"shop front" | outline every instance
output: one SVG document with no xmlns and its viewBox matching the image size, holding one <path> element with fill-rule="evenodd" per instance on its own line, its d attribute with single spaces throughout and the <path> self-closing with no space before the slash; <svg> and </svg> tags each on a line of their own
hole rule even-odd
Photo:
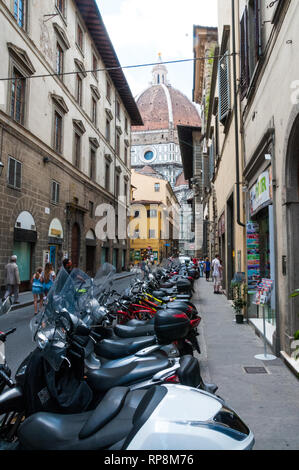
<svg viewBox="0 0 299 470">
<path fill-rule="evenodd" d="M 19 270 L 21 283 L 20 288 L 20 292 L 26 291 L 31 289 L 31 285 L 30 283 L 34 268 L 34 264 L 33 262 L 35 247 L 37 240 L 37 234 L 35 221 L 32 215 L 26 211 L 22 211 L 19 215 L 16 221 L 14 231 L 14 239 L 13 252 L 17 257 L 17 262 Z"/>
<path fill-rule="evenodd" d="M 62 225 L 59 219 L 55 218 L 51 222 L 49 227 L 48 236 L 48 250 L 47 254 L 43 256 L 44 262 L 49 262 L 53 265 L 53 269 L 57 272 L 57 270 L 61 267 L 63 259 L 63 249 L 62 249 L 64 234 Z"/>
<path fill-rule="evenodd" d="M 247 268 L 249 301 L 248 314 L 249 319 L 259 331 L 263 334 L 263 322 L 264 316 L 266 321 L 266 336 L 269 343 L 273 346 L 273 336 L 276 330 L 276 318 L 275 295 L 276 282 L 275 275 L 275 257 L 274 240 L 275 234 L 274 227 L 273 206 L 272 183 L 272 169 L 270 165 L 266 170 L 259 174 L 258 178 L 255 183 L 250 189 L 249 208 L 247 222 Z"/>
</svg>

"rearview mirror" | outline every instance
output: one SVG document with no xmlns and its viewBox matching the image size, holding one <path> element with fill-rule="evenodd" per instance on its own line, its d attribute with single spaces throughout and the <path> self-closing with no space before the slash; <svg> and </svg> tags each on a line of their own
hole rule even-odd
<svg viewBox="0 0 299 470">
<path fill-rule="evenodd" d="M 10 310 L 12 306 L 12 301 L 10 297 L 8 297 L 2 302 L 4 303 L 0 303 L 0 315 L 2 315 L 7 314 Z"/>
</svg>

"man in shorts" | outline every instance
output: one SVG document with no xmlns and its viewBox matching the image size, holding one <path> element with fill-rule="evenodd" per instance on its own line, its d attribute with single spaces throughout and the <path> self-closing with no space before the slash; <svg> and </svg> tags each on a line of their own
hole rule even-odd
<svg viewBox="0 0 299 470">
<path fill-rule="evenodd" d="M 220 268 L 221 270 L 220 256 L 217 254 L 212 262 L 213 275 L 214 285 L 214 294 L 220 294 L 221 275 Z"/>
</svg>

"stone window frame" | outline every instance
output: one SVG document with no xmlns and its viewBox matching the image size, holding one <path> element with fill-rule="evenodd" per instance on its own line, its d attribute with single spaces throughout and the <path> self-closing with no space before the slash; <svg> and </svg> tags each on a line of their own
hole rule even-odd
<svg viewBox="0 0 299 470">
<path fill-rule="evenodd" d="M 67 21 L 67 0 L 60 0 L 63 2 L 64 6 L 63 11 L 59 8 L 58 4 L 59 0 L 55 0 L 55 7 L 60 16 L 66 25 Z"/>
<path fill-rule="evenodd" d="M 101 96 L 98 89 L 94 85 L 90 85 L 91 93 L 91 120 L 93 123 L 95 127 L 97 127 L 98 119 L 98 101 L 100 100 Z M 95 120 L 94 117 L 94 103 L 95 105 Z"/>
<path fill-rule="evenodd" d="M 60 183 L 54 180 L 51 180 L 50 198 L 50 200 L 51 204 L 58 205 L 59 205 L 60 199 Z M 55 196 L 53 199 L 53 190 L 55 186 Z"/>
<path fill-rule="evenodd" d="M 74 167 L 81 171 L 82 163 L 82 146 L 83 136 L 86 131 L 83 122 L 79 120 L 73 119 L 73 163 Z M 77 153 L 76 138 L 79 138 L 79 157 Z"/>
<path fill-rule="evenodd" d="M 55 32 L 56 39 L 55 58 L 54 70 L 57 72 L 57 45 L 61 48 L 63 55 L 62 74 L 64 70 L 66 51 L 71 48 L 70 43 L 64 30 L 57 23 L 53 23 L 53 28 Z M 63 82 L 64 80 L 64 75 L 57 75 L 57 78 Z"/>
<path fill-rule="evenodd" d="M 79 51 L 84 58 L 85 37 L 85 34 L 86 32 L 82 22 L 77 15 L 75 25 L 76 25 L 75 34 L 75 43 Z M 81 29 L 82 33 L 82 44 L 81 47 L 78 41 L 78 32 L 79 28 Z"/>
<path fill-rule="evenodd" d="M 98 68 L 99 64 L 99 60 L 98 56 L 93 48 L 91 50 L 91 64 L 92 74 L 93 76 L 96 80 L 98 83 L 98 72 L 96 71 Z M 94 58 L 96 62 L 96 66 L 94 63 Z"/>
<path fill-rule="evenodd" d="M 7 185 L 8 187 L 16 190 L 21 191 L 22 185 L 22 177 L 23 163 L 10 155 L 8 155 L 7 175 Z M 18 186 L 15 184 L 10 184 L 9 180 L 10 172 L 10 162 L 13 161 L 16 163 L 20 165 L 20 185 Z M 16 170 L 14 180 L 16 181 Z"/>
<path fill-rule="evenodd" d="M 112 158 L 110 154 L 105 154 L 105 174 L 104 187 L 106 190 L 106 191 L 110 192 L 111 182 L 111 168 Z M 108 174 L 109 178 L 107 178 L 107 174 Z M 108 173 L 107 171 L 108 168 Z"/>
<path fill-rule="evenodd" d="M 76 69 L 75 80 L 75 99 L 81 108 L 83 107 L 84 89 L 84 79 L 87 75 L 86 71 L 85 70 L 84 65 L 80 60 L 76 59 L 74 59 Z M 80 83 L 80 96 L 79 93 L 79 89 L 78 87 Z"/>
<path fill-rule="evenodd" d="M 51 97 L 53 102 L 52 125 L 52 137 L 51 139 L 52 143 L 52 147 L 58 154 L 63 155 L 64 145 L 63 146 L 64 140 L 64 121 L 65 113 L 66 115 L 69 111 L 69 110 L 63 98 L 64 97 L 59 96 L 55 94 L 51 94 Z M 56 141 L 55 127 L 55 115 L 56 113 L 60 116 L 62 120 L 61 135 L 61 146 L 60 151 L 57 150 L 55 145 Z"/>
<path fill-rule="evenodd" d="M 7 45 L 9 53 L 9 65 L 8 76 L 13 78 L 14 68 L 21 76 L 26 77 L 34 75 L 35 69 L 32 64 L 30 60 L 26 51 L 13 44 L 8 41 Z M 15 120 L 13 116 L 11 116 L 12 83 L 11 79 L 7 88 L 7 114 L 16 122 L 25 127 L 28 121 L 28 116 L 29 108 L 28 104 L 30 92 L 30 80 L 24 78 L 25 83 L 24 100 L 23 110 L 21 122 Z"/>
<path fill-rule="evenodd" d="M 18 21 L 18 18 L 15 17 L 15 0 L 10 0 L 11 9 L 12 15 L 18 26 L 24 31 L 28 34 L 29 26 L 29 2 L 28 0 L 24 0 L 25 8 L 25 19 L 24 26 L 21 26 Z"/>
<path fill-rule="evenodd" d="M 89 138 L 89 177 L 93 182 L 97 182 L 97 149 L 98 149 L 100 145 L 97 139 L 98 138 Z M 93 177 L 91 177 L 91 164 L 92 166 L 91 157 L 91 153 L 94 152 L 95 158 L 94 160 Z"/>
</svg>

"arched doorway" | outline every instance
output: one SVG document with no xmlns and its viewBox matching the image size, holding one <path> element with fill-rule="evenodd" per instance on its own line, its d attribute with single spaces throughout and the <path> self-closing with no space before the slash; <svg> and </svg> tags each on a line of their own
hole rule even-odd
<svg viewBox="0 0 299 470">
<path fill-rule="evenodd" d="M 289 294 L 299 287 L 299 252 L 298 248 L 299 244 L 299 158 L 299 114 L 293 125 L 288 144 L 286 163 L 286 185 L 285 183 L 286 193 L 285 209 L 286 211 L 286 239 L 287 255 L 286 270 L 288 291 L 287 294 L 288 302 L 286 324 L 286 331 L 288 336 L 292 337 L 299 328 L 299 297 L 290 299 Z"/>
<path fill-rule="evenodd" d="M 79 267 L 80 246 L 80 228 L 78 224 L 76 223 L 75 222 L 72 228 L 72 237 L 71 252 L 71 256 L 72 262 L 74 267 Z"/>
<path fill-rule="evenodd" d="M 37 239 L 36 223 L 32 215 L 27 211 L 21 212 L 16 220 L 14 230 L 14 241 L 13 252 L 17 257 L 17 262 L 19 269 L 21 283 L 20 292 L 30 290 L 31 287 L 30 282 L 34 267 L 33 264 L 33 259 L 35 246 Z"/>
</svg>

